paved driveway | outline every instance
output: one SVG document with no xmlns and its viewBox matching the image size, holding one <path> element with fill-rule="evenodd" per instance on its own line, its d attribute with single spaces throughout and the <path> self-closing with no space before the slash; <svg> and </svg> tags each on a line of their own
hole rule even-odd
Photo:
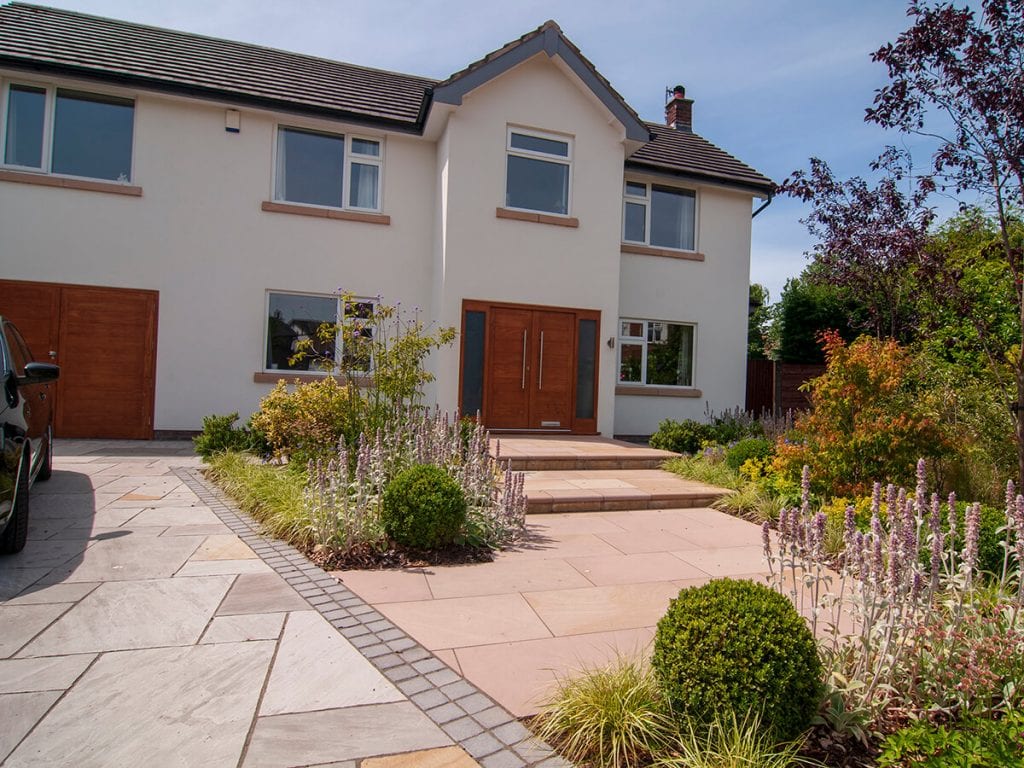
<svg viewBox="0 0 1024 768">
<path fill-rule="evenodd" d="M 21 554 L 0 559 L 0 764 L 7 768 L 26 766 L 326 766 L 364 768 L 565 765 L 506 712 L 381 614 L 287 545 L 265 540 L 201 481 L 188 443 L 57 441 L 54 477 L 33 490 L 29 543 Z"/>
</svg>

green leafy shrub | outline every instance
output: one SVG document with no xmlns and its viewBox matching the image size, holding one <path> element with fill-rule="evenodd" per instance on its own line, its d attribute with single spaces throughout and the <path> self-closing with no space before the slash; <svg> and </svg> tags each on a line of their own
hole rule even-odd
<svg viewBox="0 0 1024 768">
<path fill-rule="evenodd" d="M 204 458 L 208 458 L 215 454 L 230 451 L 244 451 L 252 449 L 259 442 L 248 428 L 237 428 L 233 426 L 239 417 L 237 411 L 223 416 L 211 415 L 203 418 L 203 432 L 192 439 L 197 454 Z"/>
<path fill-rule="evenodd" d="M 773 454 L 773 446 L 771 442 L 763 438 L 749 437 L 741 440 L 726 450 L 725 463 L 734 470 L 739 471 L 745 462 L 751 459 L 766 459 Z"/>
<path fill-rule="evenodd" d="M 710 440 L 721 445 L 727 445 L 744 439 L 748 437 L 762 437 L 766 434 L 764 427 L 759 420 L 749 413 L 737 407 L 732 410 L 727 410 L 717 414 L 707 411 L 708 420 L 711 430 Z"/>
<path fill-rule="evenodd" d="M 427 550 L 436 549 L 453 543 L 460 533 L 466 520 L 467 504 L 462 489 L 442 468 L 433 465 L 417 464 L 397 474 L 386 487 L 383 498 L 382 519 L 384 530 L 391 539 L 400 545 L 415 549 Z"/>
<path fill-rule="evenodd" d="M 339 442 L 353 445 L 359 433 L 359 396 L 355 389 L 329 376 L 314 382 L 296 384 L 291 392 L 283 379 L 261 402 L 260 409 L 251 419 L 252 427 L 264 435 L 275 457 L 303 465 L 313 459 L 327 459 L 336 454 Z"/>
<path fill-rule="evenodd" d="M 919 766 L 923 768 L 1024 768 L 1024 712 L 1019 710 L 1008 713 L 999 719 L 971 718 L 948 725 L 936 725 L 926 721 L 918 721 L 885 737 L 878 761 L 879 768 L 895 768 L 899 766 Z"/>
<path fill-rule="evenodd" d="M 651 663 L 673 708 L 679 715 L 707 723 L 731 713 L 743 719 L 750 713 L 760 714 L 766 727 L 777 739 L 788 740 L 807 730 L 821 702 L 823 672 L 814 636 L 788 599 L 765 586 L 746 581 L 722 579 L 697 587 L 682 590 L 658 623 Z"/>
<path fill-rule="evenodd" d="M 668 419 L 664 419 L 659 425 L 657 432 L 651 436 L 649 443 L 652 447 L 677 453 L 692 454 L 700 450 L 704 442 L 712 439 L 713 432 L 710 425 L 692 420 L 686 420 L 679 422 Z"/>
<path fill-rule="evenodd" d="M 558 681 L 556 690 L 539 715 L 537 736 L 555 745 L 564 756 L 574 762 L 617 768 L 643 764 L 663 750 L 673 739 L 675 728 L 652 670 L 645 662 L 620 657 L 604 668 L 584 668 L 579 675 Z"/>
</svg>

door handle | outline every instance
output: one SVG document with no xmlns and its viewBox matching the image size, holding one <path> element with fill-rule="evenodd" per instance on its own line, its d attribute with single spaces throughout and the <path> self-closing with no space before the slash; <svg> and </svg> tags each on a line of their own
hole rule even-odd
<svg viewBox="0 0 1024 768">
<path fill-rule="evenodd" d="M 527 338 L 527 330 L 524 328 L 523 333 L 522 368 L 521 381 L 521 389 L 525 390 L 526 368 Z"/>
<path fill-rule="evenodd" d="M 544 331 L 542 330 L 540 334 L 539 364 L 538 390 L 542 390 L 543 369 L 544 351 Z"/>
</svg>

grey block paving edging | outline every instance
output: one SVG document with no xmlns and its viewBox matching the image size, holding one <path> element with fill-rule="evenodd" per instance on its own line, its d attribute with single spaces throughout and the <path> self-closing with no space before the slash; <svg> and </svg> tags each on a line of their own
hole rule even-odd
<svg viewBox="0 0 1024 768">
<path fill-rule="evenodd" d="M 292 545 L 261 535 L 259 524 L 236 507 L 231 499 L 204 477 L 200 469 L 180 468 L 171 469 L 220 519 L 235 534 L 350 642 L 371 663 L 456 743 L 485 768 L 573 768 L 571 764 L 538 739 L 510 713 L 457 673 L 333 577 L 311 562 Z"/>
</svg>

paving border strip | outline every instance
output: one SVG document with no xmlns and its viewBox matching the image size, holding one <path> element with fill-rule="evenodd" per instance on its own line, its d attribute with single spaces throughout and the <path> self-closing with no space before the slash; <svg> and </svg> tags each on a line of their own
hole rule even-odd
<svg viewBox="0 0 1024 768">
<path fill-rule="evenodd" d="M 259 523 L 238 509 L 230 498 L 205 478 L 199 468 L 171 467 L 173 474 L 183 481 L 218 518 L 334 627 L 415 705 L 484 768 L 572 768 L 572 764 L 562 758 L 549 746 L 537 738 L 511 714 L 333 577 L 310 561 L 294 546 L 261 534 Z"/>
</svg>

